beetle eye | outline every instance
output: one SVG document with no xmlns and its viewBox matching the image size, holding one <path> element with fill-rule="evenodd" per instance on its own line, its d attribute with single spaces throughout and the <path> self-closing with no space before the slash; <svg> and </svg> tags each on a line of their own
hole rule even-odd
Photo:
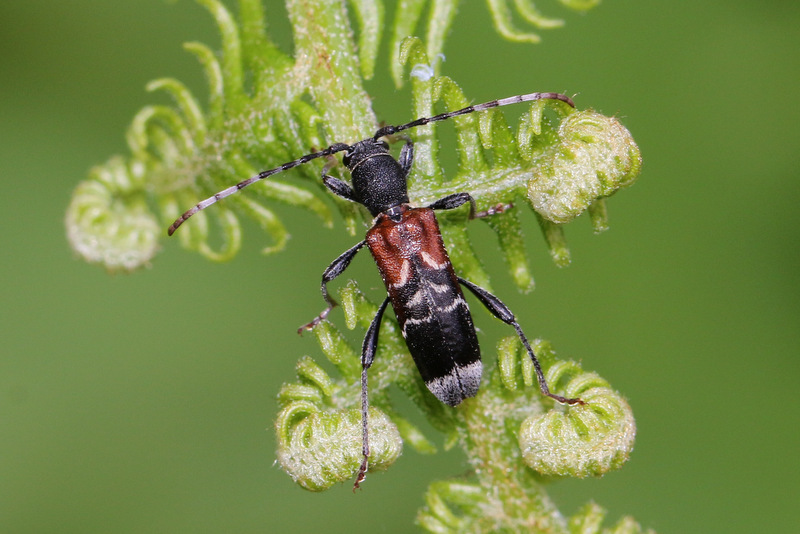
<svg viewBox="0 0 800 534">
<path fill-rule="evenodd" d="M 387 150 L 388 150 L 389 146 L 387 142 L 383 140 L 379 140 L 378 143 L 381 147 Z"/>
</svg>

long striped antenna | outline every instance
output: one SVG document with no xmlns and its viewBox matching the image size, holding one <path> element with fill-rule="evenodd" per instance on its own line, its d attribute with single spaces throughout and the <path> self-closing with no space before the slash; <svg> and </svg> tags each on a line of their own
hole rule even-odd
<svg viewBox="0 0 800 534">
<path fill-rule="evenodd" d="M 430 117 L 424 117 L 401 125 L 380 127 L 372 137 L 373 140 L 402 131 L 430 123 L 449 119 L 458 116 L 502 106 L 525 102 L 529 102 L 546 99 L 557 100 L 564 102 L 572 107 L 576 107 L 571 98 L 563 94 L 550 92 L 538 92 L 504 98 L 466 107 L 455 111 L 447 112 Z M 321 157 L 326 157 L 342 151 L 351 150 L 353 146 L 342 143 L 336 143 L 323 150 L 312 153 L 272 169 L 264 171 L 250 178 L 223 190 L 200 202 L 188 210 L 172 223 L 168 230 L 170 236 L 191 216 L 224 198 L 258 181 Z"/>
<path fill-rule="evenodd" d="M 290 169 L 321 157 L 326 157 L 342 151 L 349 150 L 352 146 L 342 143 L 336 143 L 321 151 L 309 154 L 275 168 L 264 171 L 233 186 L 227 188 L 200 202 L 188 210 L 172 223 L 168 230 L 169 237 L 189 218 L 198 212 L 214 204 L 218 201 L 254 183 L 273 175 Z"/>
<path fill-rule="evenodd" d="M 375 139 L 398 132 L 430 123 L 445 120 L 450 118 L 475 112 L 518 103 L 535 101 L 544 99 L 557 100 L 564 102 L 574 108 L 575 104 L 571 98 L 563 94 L 550 92 L 539 92 L 509 97 L 467 107 L 454 111 L 442 113 L 431 117 L 424 117 L 405 124 L 394 126 L 385 126 L 379 129 L 373 137 Z"/>
</svg>

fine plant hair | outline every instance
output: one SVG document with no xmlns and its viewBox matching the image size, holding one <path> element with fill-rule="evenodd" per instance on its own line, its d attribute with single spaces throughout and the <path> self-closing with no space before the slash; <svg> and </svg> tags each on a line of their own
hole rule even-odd
<svg viewBox="0 0 800 534">
<path fill-rule="evenodd" d="M 215 19 L 221 38 L 220 52 L 195 41 L 184 47 L 198 59 L 207 77 L 210 98 L 203 105 L 184 84 L 172 78 L 155 79 L 146 88 L 170 94 L 175 105 L 148 105 L 135 116 L 126 135 L 131 154 L 109 158 L 76 187 L 66 217 L 67 236 L 77 255 L 110 271 L 131 271 L 153 263 L 168 226 L 194 204 L 249 178 L 337 143 L 351 144 L 375 134 L 385 118 L 374 111 L 364 82 L 386 69 L 396 85 L 410 84 L 411 102 L 401 124 L 474 105 L 454 79 L 440 74 L 447 33 L 456 19 L 457 0 L 399 0 L 396 15 L 388 18 L 383 1 L 287 0 L 287 10 L 294 37 L 294 50 L 288 55 L 271 40 L 261 0 L 238 0 L 238 17 L 221 0 L 197 0 Z M 466 457 L 469 475 L 430 483 L 415 521 L 429 532 L 644 533 L 630 516 L 604 528 L 605 510 L 591 502 L 570 516 L 562 513 L 547 493 L 547 485 L 564 477 L 600 476 L 625 464 L 634 445 L 635 425 L 630 405 L 606 380 L 574 361 L 559 357 L 547 340 L 530 339 L 548 383 L 558 394 L 582 399 L 586 404 L 564 407 L 539 394 L 535 371 L 518 337 L 512 333 L 496 342 L 496 351 L 484 342 L 485 374 L 477 396 L 452 409 L 433 398 L 418 375 L 393 316 L 387 312 L 370 376 L 370 472 L 390 470 L 405 443 L 421 454 L 435 453 L 438 445 L 394 405 L 390 394 L 401 392 L 442 436 L 445 450 L 458 445 Z M 471 225 L 485 224 L 495 235 L 512 281 L 523 292 L 534 286 L 522 231 L 537 222 L 552 260 L 562 268 L 571 262 L 563 227 L 586 211 L 597 234 L 608 228 L 607 198 L 635 181 L 641 169 L 641 155 L 629 131 L 616 119 L 591 110 L 589 98 L 580 95 L 575 108 L 550 99 L 518 104 L 522 115 L 513 128 L 499 109 L 488 109 L 447 120 L 449 125 L 421 124 L 400 134 L 414 140 L 414 160 L 409 179 L 410 203 L 421 206 L 455 193 L 469 192 L 480 211 L 511 204 L 504 212 L 469 223 L 469 209 L 454 209 L 439 218 L 444 241 L 458 275 L 489 289 L 490 278 L 468 239 Z M 334 374 L 306 355 L 298 360 L 295 379 L 281 387 L 276 425 L 278 462 L 297 484 L 310 491 L 341 490 L 341 482 L 352 480 L 361 463 L 359 381 L 361 348 L 348 342 L 339 325 L 365 332 L 379 307 L 352 281 L 339 284 L 338 299 L 342 312 L 316 324 L 312 331 Z M 332 197 L 321 183 L 323 169 L 348 180 L 334 151 L 270 176 L 192 216 L 175 235 L 183 247 L 217 262 L 232 259 L 241 247 L 243 218 L 253 220 L 271 241 L 264 253 L 276 253 L 286 248 L 289 230 L 273 209 L 279 203 L 304 210 L 322 226 L 333 227 L 335 207 L 349 232 L 362 235 L 371 218 L 363 207 Z M 541 38 L 538 32 L 563 26 L 560 20 L 545 17 L 530 0 L 486 0 L 492 22 L 500 37 L 519 42 L 520 55 Z M 454 130 L 457 162 L 445 169 L 440 162 L 439 128 Z M 561 0 L 562 7 L 586 11 L 598 0 Z M 515 94 L 499 81 L 492 99 Z M 557 91 L 565 88 L 531 87 L 526 91 Z M 533 319 L 521 316 L 519 321 L 535 326 Z M 477 322 L 495 320 L 482 313 Z M 591 363 L 590 353 L 576 357 Z M 468 48 L 447 53 L 470 54 Z M 531 28 L 519 30 L 517 20 Z"/>
</svg>

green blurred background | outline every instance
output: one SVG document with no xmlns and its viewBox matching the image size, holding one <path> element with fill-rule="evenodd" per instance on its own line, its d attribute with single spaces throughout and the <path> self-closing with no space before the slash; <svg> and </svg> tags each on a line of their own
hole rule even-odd
<svg viewBox="0 0 800 534">
<path fill-rule="evenodd" d="M 266 259 L 257 252 L 266 239 L 252 226 L 246 228 L 245 250 L 230 264 L 214 265 L 167 242 L 149 270 L 115 277 L 75 259 L 64 237 L 63 217 L 72 190 L 91 166 L 125 150 L 124 131 L 140 106 L 162 100 L 142 89 L 148 80 L 173 75 L 205 95 L 201 69 L 179 45 L 186 40 L 220 43 L 209 15 L 193 2 L 84 0 L 0 2 L 0 211 L 3 254 L 0 291 L 0 533 L 154 533 L 409 531 L 428 481 L 462 473 L 465 467 L 458 451 L 423 457 L 410 450 L 385 475 L 373 476 L 356 496 L 347 483 L 322 494 L 305 493 L 273 464 L 275 396 L 301 354 L 322 357 L 311 336 L 297 337 L 295 329 L 321 309 L 317 280 L 327 263 L 356 240 L 339 225 L 328 231 L 296 210 L 278 208 L 294 237 L 286 252 Z M 540 46 L 505 43 L 490 28 L 484 2 L 462 2 L 443 67 L 476 102 L 536 90 L 575 92 L 578 104 L 620 117 L 642 147 L 645 163 L 639 183 L 609 201 L 612 230 L 595 237 L 585 216 L 567 227 L 574 263 L 568 270 L 552 266 L 532 215 L 524 220 L 538 289 L 523 296 L 512 287 L 485 229 L 472 230 L 495 278 L 494 287 L 517 314 L 530 336 L 550 338 L 559 352 L 608 378 L 632 403 L 640 431 L 630 463 L 599 480 L 569 480 L 552 485 L 552 494 L 567 515 L 592 498 L 608 509 L 612 522 L 625 513 L 660 532 L 800 532 L 797 510 L 800 474 L 797 385 L 800 380 L 800 229 L 796 205 L 800 199 L 799 108 L 795 95 L 800 83 L 800 5 L 781 1 L 709 0 L 675 3 L 608 0 L 584 17 L 566 12 L 553 1 L 539 1 L 542 11 L 566 17 L 566 28 L 546 33 Z M 369 87 L 379 116 L 390 123 L 408 121 L 408 92 L 393 89 L 384 66 Z M 280 2 L 268 2 L 271 28 L 286 50 L 292 42 Z M 352 275 L 368 288 L 381 285 L 366 256 L 354 264 Z M 485 348 L 504 330 L 480 313 Z"/>
</svg>

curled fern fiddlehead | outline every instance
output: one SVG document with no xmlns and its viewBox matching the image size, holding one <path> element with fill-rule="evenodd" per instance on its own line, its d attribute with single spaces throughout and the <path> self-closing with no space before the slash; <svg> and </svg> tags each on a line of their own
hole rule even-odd
<svg viewBox="0 0 800 534">
<path fill-rule="evenodd" d="M 632 412 L 626 401 L 595 373 L 585 373 L 576 362 L 556 361 L 550 344 L 539 341 L 534 344 L 534 350 L 542 361 L 551 362 L 546 377 L 549 384 L 561 385 L 566 396 L 577 396 L 585 401 L 587 405 L 574 407 L 567 411 L 554 410 L 529 416 L 521 424 L 518 437 L 523 460 L 526 465 L 543 475 L 580 477 L 599 476 L 619 467 L 627 460 L 633 448 L 636 428 Z M 521 356 L 525 384 L 535 383 L 527 355 L 518 348 L 516 353 Z M 500 362 L 515 352 L 504 353 L 501 348 Z"/>
<path fill-rule="evenodd" d="M 161 232 L 159 221 L 150 211 L 141 184 L 141 176 L 121 158 L 112 158 L 105 166 L 92 169 L 90 179 L 80 184 L 76 189 L 66 217 L 67 236 L 73 249 L 88 262 L 103 264 L 109 271 L 132 270 L 148 263 L 158 250 L 158 237 Z"/>
<path fill-rule="evenodd" d="M 590 111 L 580 111 L 570 115 L 558 126 L 557 135 L 561 141 L 555 148 L 555 157 L 542 158 L 532 169 L 535 177 L 528 184 L 528 198 L 535 211 L 550 222 L 565 224 L 581 214 L 599 200 L 611 195 L 620 188 L 630 185 L 640 173 L 641 155 L 629 132 L 615 119 Z"/>
<path fill-rule="evenodd" d="M 279 463 L 286 473 L 290 475 L 297 484 L 310 491 L 323 491 L 338 483 L 352 480 L 362 461 L 361 424 L 361 411 L 357 408 L 324 410 L 310 401 L 299 400 L 310 393 L 295 386 L 297 397 L 279 413 L 275 426 L 279 441 L 277 453 Z M 389 467 L 399 456 L 402 450 L 402 440 L 395 424 L 385 413 L 374 407 L 369 412 L 369 426 L 375 437 L 370 444 L 370 470 L 381 471 Z"/>
</svg>

